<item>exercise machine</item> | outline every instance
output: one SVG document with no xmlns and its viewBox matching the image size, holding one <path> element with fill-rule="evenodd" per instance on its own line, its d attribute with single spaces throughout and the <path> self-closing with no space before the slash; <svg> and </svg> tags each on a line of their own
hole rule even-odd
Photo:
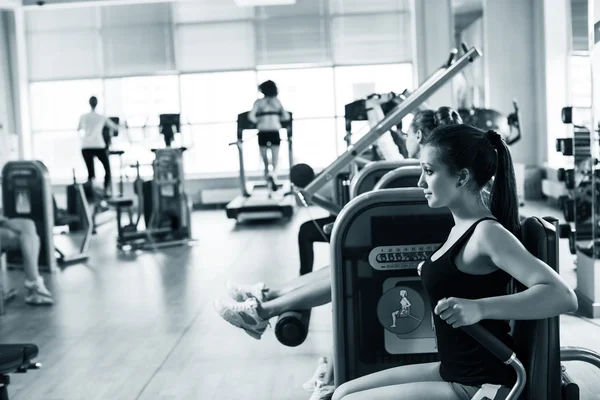
<svg viewBox="0 0 600 400">
<path fill-rule="evenodd" d="M 473 107 L 469 109 L 459 109 L 458 112 L 465 124 L 469 124 L 485 131 L 489 130 L 493 130 L 499 133 L 503 138 L 507 145 L 512 145 L 518 142 L 521 138 L 521 118 L 517 100 L 513 98 L 513 105 L 514 111 L 510 114 L 506 116 L 495 110 L 491 109 L 479 108 Z"/>
<path fill-rule="evenodd" d="M 559 181 L 563 182 L 568 193 L 558 199 L 565 219 L 567 223 L 561 226 L 561 237 L 568 238 L 571 253 L 576 255 L 578 250 L 593 258 L 600 258 L 600 247 L 596 246 L 596 254 L 592 253 L 594 241 L 594 229 L 598 229 L 600 225 L 597 215 L 600 215 L 600 204 L 598 196 L 600 185 L 599 181 L 600 171 L 597 166 L 597 161 L 592 150 L 592 135 L 586 126 L 577 124 L 573 119 L 573 107 L 564 107 L 561 116 L 564 124 L 573 125 L 573 136 L 569 138 L 560 138 L 556 140 L 556 150 L 566 156 L 573 157 L 573 168 L 559 168 L 557 177 Z"/>
<path fill-rule="evenodd" d="M 190 244 L 197 240 L 192 237 L 191 222 L 192 203 L 186 192 L 183 165 L 183 154 L 187 147 L 169 147 L 174 139 L 174 132 L 179 130 L 179 114 L 162 114 L 161 119 L 167 126 L 161 126 L 160 130 L 165 136 L 165 143 L 168 147 L 152 149 L 156 157 L 152 163 L 153 171 L 153 180 L 144 182 L 139 175 L 139 162 L 136 166 L 137 177 L 134 183 L 134 190 L 137 196 L 137 217 L 134 224 L 133 219 L 133 213 L 131 209 L 134 205 L 134 199 L 122 197 L 110 199 L 107 203 L 116 208 L 117 216 L 117 248 L 121 250 L 152 250 L 160 248 Z M 138 224 L 143 214 L 146 229 L 139 229 Z M 123 223 L 123 213 L 128 214 L 129 220 L 127 224 Z"/>
<path fill-rule="evenodd" d="M 38 263 L 41 271 L 54 272 L 58 269 L 58 264 L 63 265 L 85 261 L 89 258 L 88 249 L 92 234 L 91 212 L 81 185 L 76 184 L 77 198 L 85 216 L 84 223 L 82 229 L 84 233 L 79 248 L 69 254 L 55 246 L 53 229 L 57 224 L 64 225 L 75 222 L 73 218 L 79 220 L 78 215 L 68 219 L 68 213 L 63 220 L 54 216 L 55 205 L 48 171 L 42 161 L 11 161 L 5 164 L 2 171 L 2 195 L 4 211 L 4 215 L 9 218 L 23 218 L 32 220 L 35 224 L 37 233 L 40 239 L 40 253 Z M 8 265 L 15 268 L 22 268 L 22 260 L 20 252 L 8 251 L 6 255 Z"/>
<path fill-rule="evenodd" d="M 334 357 L 335 385 L 375 372 L 397 366 L 438 360 L 429 304 L 420 283 L 419 267 L 446 238 L 453 224 L 452 218 L 447 209 L 435 209 L 428 207 L 421 188 L 383 190 L 360 196 L 347 205 L 338 218 L 332 234 L 332 300 L 334 320 Z M 579 399 L 577 384 L 569 377 L 561 361 L 585 361 L 600 368 L 600 355 L 588 349 L 576 347 L 559 347 L 559 317 L 537 320 L 513 321 L 514 352 L 478 324 L 460 328 L 484 346 L 502 361 L 514 368 L 517 379 L 507 399 L 511 400 L 550 399 Z M 550 217 L 522 218 L 521 241 L 530 252 L 554 269 L 558 270 L 558 221 Z M 515 292 L 526 289 L 515 281 Z M 402 308 L 395 324 L 391 316 Z M 410 226 L 410 230 L 397 228 Z"/>
<path fill-rule="evenodd" d="M 386 161 L 378 161 L 369 163 L 356 175 L 355 175 L 350 184 L 350 200 L 361 194 L 372 190 L 383 177 L 389 172 L 405 166 L 420 166 L 419 160 L 413 159 L 404 159 L 406 160 Z"/>
<path fill-rule="evenodd" d="M 317 192 L 351 164 L 359 156 L 382 136 L 396 126 L 417 107 L 422 104 L 439 88 L 445 84 L 460 71 L 482 55 L 477 48 L 468 49 L 464 43 L 462 47 L 464 53 L 460 58 L 456 59 L 459 50 L 453 49 L 450 53 L 448 60 L 436 71 L 423 82 L 415 91 L 410 94 L 375 126 L 355 143 L 348 147 L 348 149 L 316 177 L 312 168 L 306 164 L 295 165 L 290 173 L 295 186 L 298 187 L 297 195 L 302 204 L 312 203 L 318 205 L 336 216 L 343 207 L 325 198 Z"/>
<path fill-rule="evenodd" d="M 248 118 L 248 111 L 238 115 L 237 122 L 237 141 L 229 144 L 236 146 L 238 151 L 240 174 L 240 184 L 241 194 L 226 205 L 226 213 L 228 218 L 235 219 L 239 222 L 251 220 L 260 220 L 290 218 L 293 214 L 295 203 L 293 187 L 291 181 L 289 190 L 286 190 L 282 185 L 278 185 L 276 192 L 266 184 L 255 184 L 252 190 L 248 190 L 245 171 L 243 155 L 243 131 L 251 129 L 256 129 L 256 127 Z M 292 128 L 293 124 L 293 117 L 290 111 L 290 121 L 282 121 L 282 128 L 286 129 L 287 135 L 288 149 L 290 168 L 293 166 L 293 147 L 292 142 L 293 132 Z"/>
<path fill-rule="evenodd" d="M 42 364 L 33 360 L 39 355 L 39 350 L 37 345 L 30 343 L 17 343 L 13 344 L 0 344 L 0 400 L 9 400 L 8 390 L 8 386 L 11 382 L 10 375 L 15 373 L 20 374 L 26 373 L 30 370 L 36 370 L 42 368 Z"/>
<path fill-rule="evenodd" d="M 448 60 L 444 65 L 424 82 L 417 90 L 410 94 L 375 126 L 366 134 L 354 144 L 349 146 L 346 152 L 340 156 L 329 166 L 316 177 L 312 168 L 305 164 L 295 165 L 290 172 L 290 177 L 298 189 L 297 196 L 306 207 L 311 201 L 325 209 L 334 215 L 338 215 L 344 206 L 330 201 L 317 193 L 324 186 L 333 179 L 340 171 L 344 171 L 358 157 L 384 134 L 394 127 L 401 123 L 402 119 L 414 109 L 463 68 L 480 56 L 479 51 L 475 48 L 468 50 L 463 44 L 465 54 L 456 61 L 457 49 L 452 51 Z M 294 311 L 283 314 L 278 320 L 275 330 L 276 335 L 281 343 L 290 346 L 294 346 L 303 342 L 307 334 L 310 317 L 310 310 Z M 410 176 L 398 181 L 398 184 L 410 184 Z M 418 181 L 418 177 L 412 176 L 412 182 Z M 368 236 L 372 233 L 364 231 L 364 235 Z M 368 180 L 374 184 L 374 180 Z"/>
<path fill-rule="evenodd" d="M 279 342 L 287 346 L 295 347 L 303 343 L 308 335 L 311 312 L 310 308 L 307 310 L 291 310 L 280 315 L 278 318 L 274 328 L 275 334 Z M 399 188 L 407 188 L 416 187 L 421 174 L 421 170 L 420 166 L 405 165 L 388 172 L 380 179 L 372 190 Z M 324 226 L 323 234 L 330 239 L 335 222 Z M 365 182 L 374 182 L 371 180 L 365 180 Z M 367 169 L 365 168 L 359 175 Z M 365 190 L 364 193 L 371 190 Z M 373 164 L 379 163 L 375 161 Z M 306 271 L 307 273 L 313 271 Z"/>
</svg>

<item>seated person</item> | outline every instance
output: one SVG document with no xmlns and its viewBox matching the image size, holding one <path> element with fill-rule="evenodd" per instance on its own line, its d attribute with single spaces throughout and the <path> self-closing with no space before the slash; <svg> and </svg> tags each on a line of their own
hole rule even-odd
<svg viewBox="0 0 600 400">
<path fill-rule="evenodd" d="M 19 218 L 9 219 L 0 215 L 0 252 L 8 250 L 21 252 L 23 261 L 23 268 L 26 276 L 24 284 L 26 292 L 25 297 L 25 303 L 32 305 L 51 305 L 54 303 L 52 295 L 46 287 L 43 278 L 39 275 L 38 260 L 40 249 L 40 240 L 38 236 L 34 222 L 28 219 L 23 219 Z"/>
<path fill-rule="evenodd" d="M 517 238 L 520 231 L 519 209 L 513 164 L 509 148 L 495 131 L 484 131 L 469 125 L 445 126 L 432 132 L 422 147 L 420 158 L 423 171 L 419 183 L 431 208 L 448 207 L 456 222 L 447 239 L 422 265 L 421 276 L 423 286 L 430 301 L 438 347 L 439 362 L 400 366 L 360 377 L 339 386 L 333 394 L 333 400 L 394 399 L 400 398 L 442 400 L 467 400 L 486 391 L 486 398 L 505 399 L 516 379 L 515 372 L 460 328 L 478 323 L 509 347 L 514 347 L 508 320 L 529 320 L 553 317 L 577 310 L 577 299 L 574 292 L 556 271 L 530 253 Z M 522 292 L 508 295 L 505 287 L 514 278 L 528 288 Z M 494 177 L 490 199 L 482 194 L 483 187 Z"/>
<path fill-rule="evenodd" d="M 227 288 L 229 295 L 236 301 L 216 301 L 214 305 L 216 310 L 222 318 L 234 325 L 243 329 L 252 337 L 260 339 L 268 324 L 269 319 L 291 310 L 303 310 L 326 304 L 331 301 L 331 286 L 330 267 L 325 267 L 308 274 L 302 275 L 283 285 L 275 285 L 268 287 L 261 282 L 248 286 L 239 285 L 232 282 L 227 282 Z M 448 107 L 442 107 L 436 111 L 430 110 L 419 111 L 415 116 L 405 136 L 406 143 L 409 153 L 413 157 L 419 157 L 421 143 L 437 127 L 462 123 L 460 117 L 457 112 Z M 305 253 L 301 258 L 301 262 L 310 262 L 312 267 L 313 255 L 312 242 L 300 245 L 300 251 Z M 307 268 L 306 264 L 302 264 L 300 268 Z M 316 234 L 311 238 L 317 238 Z"/>
</svg>

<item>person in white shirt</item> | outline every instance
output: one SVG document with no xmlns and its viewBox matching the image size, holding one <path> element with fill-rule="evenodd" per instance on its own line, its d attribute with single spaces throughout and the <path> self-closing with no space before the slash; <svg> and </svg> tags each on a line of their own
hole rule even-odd
<svg viewBox="0 0 600 400">
<path fill-rule="evenodd" d="M 265 178 L 272 186 L 274 191 L 277 188 L 274 181 L 274 177 L 269 174 L 269 163 L 267 151 L 270 144 L 272 155 L 273 176 L 278 163 L 279 147 L 281 141 L 279 131 L 282 127 L 281 121 L 289 121 L 290 115 L 283 107 L 278 98 L 278 90 L 276 85 L 272 80 L 268 80 L 259 85 L 259 90 L 263 93 L 264 97 L 256 100 L 251 111 L 248 113 L 248 118 L 251 122 L 256 124 L 258 131 L 258 138 L 259 146 L 264 165 L 264 170 Z"/>
<path fill-rule="evenodd" d="M 114 130 L 118 130 L 120 127 L 111 120 L 95 111 L 99 100 L 93 95 L 89 100 L 91 111 L 81 116 L 79 122 L 78 131 L 83 131 L 82 140 L 82 153 L 88 172 L 88 182 L 92 182 L 95 178 L 94 158 L 98 158 L 102 164 L 105 171 L 104 184 L 104 189 L 107 195 L 109 194 L 111 182 L 111 173 L 108 155 L 109 154 L 108 147 L 103 134 L 103 130 L 105 125 Z"/>
</svg>

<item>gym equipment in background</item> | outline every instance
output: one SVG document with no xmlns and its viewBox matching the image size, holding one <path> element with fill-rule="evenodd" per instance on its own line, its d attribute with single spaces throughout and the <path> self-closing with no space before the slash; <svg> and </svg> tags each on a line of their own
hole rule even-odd
<svg viewBox="0 0 600 400">
<path fill-rule="evenodd" d="M 569 194 L 559 197 L 559 205 L 562 209 L 566 224 L 561 225 L 560 236 L 569 240 L 570 253 L 576 254 L 578 250 L 593 258 L 600 258 L 600 246 L 596 246 L 596 255 L 592 254 L 594 246 L 594 229 L 598 229 L 599 225 L 600 206 L 598 194 L 600 189 L 600 171 L 597 167 L 598 161 L 594 156 L 591 143 L 592 135 L 587 127 L 573 123 L 573 107 L 564 107 L 561 114 L 563 123 L 573 125 L 573 137 L 567 138 L 560 138 L 556 140 L 556 150 L 564 155 L 573 158 L 573 168 L 559 168 L 557 179 L 564 183 Z"/>
<path fill-rule="evenodd" d="M 152 250 L 165 247 L 189 244 L 197 240 L 192 238 L 191 223 L 192 203 L 186 192 L 182 158 L 185 147 L 178 148 L 168 147 L 152 150 L 156 156 L 152 164 L 153 170 L 153 180 L 144 182 L 139 173 L 139 162 L 136 166 L 137 177 L 134 183 L 134 190 L 137 196 L 137 217 L 134 224 L 132 208 L 135 204 L 134 199 L 121 197 L 108 200 L 108 204 L 116 208 L 117 214 L 117 247 L 121 250 Z M 140 230 L 138 225 L 143 214 L 146 229 Z M 122 220 L 124 211 L 129 215 L 129 223 L 125 225 Z"/>
<path fill-rule="evenodd" d="M 420 105 L 440 87 L 449 81 L 452 77 L 478 58 L 482 54 L 475 48 L 468 49 L 464 43 L 463 46 L 464 53 L 459 59 L 455 60 L 458 50 L 452 50 L 447 61 L 436 71 L 422 83 L 420 87 L 411 93 L 382 120 L 348 149 L 316 177 L 312 168 L 305 164 L 295 165 L 290 172 L 290 176 L 294 185 L 300 188 L 297 192 L 298 199 L 305 205 L 312 203 L 318 205 L 335 215 L 339 214 L 342 207 L 317 193 L 322 188 L 343 171 L 359 156 L 384 134 L 399 124 L 413 110 Z"/>
<path fill-rule="evenodd" d="M 166 147 L 170 147 L 175 138 L 175 133 L 181 133 L 180 114 L 159 114 L 159 131 L 163 136 Z"/>
<path fill-rule="evenodd" d="M 465 124 L 469 124 L 485 131 L 489 130 L 493 130 L 500 134 L 508 146 L 517 143 L 521 138 L 520 109 L 519 111 L 517 100 L 513 99 L 514 112 L 506 116 L 495 110 L 473 107 L 470 109 L 459 109 L 458 112 Z"/>
<path fill-rule="evenodd" d="M 49 175 L 45 165 L 40 161 L 11 161 L 5 164 L 2 171 L 2 195 L 4 211 L 4 215 L 9 218 L 23 218 L 32 220 L 35 224 L 37 233 L 40 239 L 40 253 L 38 263 L 41 271 L 56 272 L 58 264 L 63 265 L 84 261 L 89 258 L 87 251 L 92 234 L 91 212 L 88 205 L 81 185 L 75 184 L 76 192 L 79 205 L 86 216 L 82 227 L 83 235 L 80 246 L 69 254 L 55 246 L 53 231 L 54 226 L 61 224 L 67 225 L 79 220 L 78 216 L 63 219 L 55 218 L 55 207 Z M 21 269 L 22 260 L 20 252 L 8 251 L 6 255 L 9 266 Z"/>
<path fill-rule="evenodd" d="M 41 363 L 32 360 L 38 356 L 39 350 L 37 345 L 29 343 L 18 343 L 14 344 L 0 344 L 0 400 L 9 400 L 9 396 L 7 387 L 10 383 L 10 374 L 16 373 L 21 374 L 26 373 L 30 370 L 36 370 L 42 367 Z M 25 393 L 28 390 L 24 389 Z"/>
<path fill-rule="evenodd" d="M 238 151 L 240 175 L 240 184 L 241 194 L 227 204 L 226 209 L 227 218 L 236 219 L 238 223 L 250 220 L 263 220 L 289 218 L 293 215 L 295 203 L 293 186 L 290 181 L 289 188 L 284 188 L 283 184 L 277 184 L 278 191 L 274 191 L 266 184 L 254 184 L 250 191 L 246 181 L 246 175 L 243 156 L 243 133 L 245 130 L 256 129 L 255 124 L 248 120 L 248 111 L 238 115 L 237 122 L 237 141 L 229 144 L 236 146 Z M 288 146 L 289 161 L 290 169 L 293 165 L 293 147 L 292 143 L 293 133 L 293 115 L 290 111 L 290 121 L 282 121 L 282 129 L 286 129 Z"/>
</svg>

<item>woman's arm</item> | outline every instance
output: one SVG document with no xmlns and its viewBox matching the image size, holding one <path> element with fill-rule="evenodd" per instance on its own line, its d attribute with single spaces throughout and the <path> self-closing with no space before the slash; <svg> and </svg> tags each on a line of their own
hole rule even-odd
<svg viewBox="0 0 600 400">
<path fill-rule="evenodd" d="M 481 309 L 482 319 L 514 320 L 540 319 L 547 318 L 574 311 L 578 308 L 577 298 L 574 292 L 557 272 L 529 252 L 517 238 L 498 223 L 491 221 L 485 221 L 476 228 L 476 236 L 480 251 L 488 256 L 497 267 L 505 271 L 528 288 L 524 291 L 510 295 L 486 298 L 477 300 Z"/>
</svg>

